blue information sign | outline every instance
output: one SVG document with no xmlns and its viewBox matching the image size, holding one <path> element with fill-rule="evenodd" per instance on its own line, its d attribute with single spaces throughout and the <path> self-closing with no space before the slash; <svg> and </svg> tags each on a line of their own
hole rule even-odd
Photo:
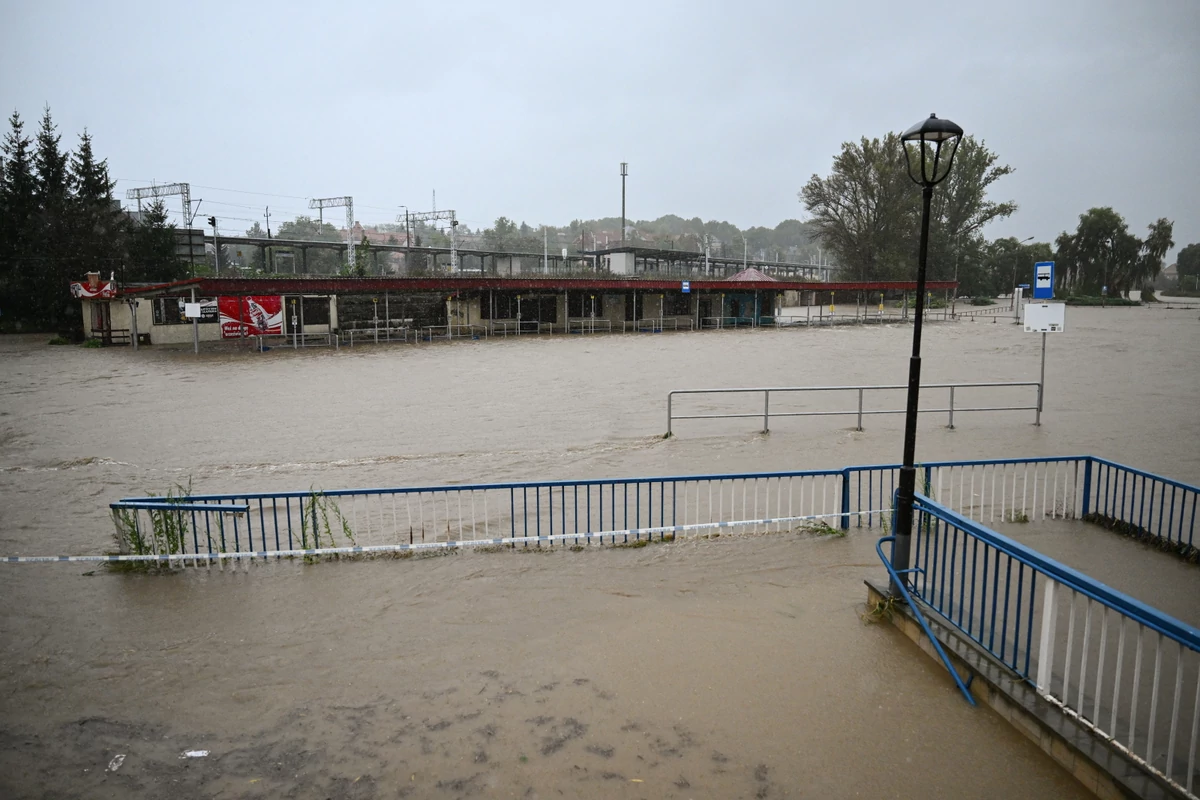
<svg viewBox="0 0 1200 800">
<path fill-rule="evenodd" d="M 690 293 L 690 281 L 681 281 L 681 287 L 682 293 Z"/>
<path fill-rule="evenodd" d="M 1035 276 L 1033 294 L 1033 299 L 1052 299 L 1054 296 L 1054 272 L 1055 262 L 1049 261 L 1047 262 L 1039 262 L 1034 265 L 1035 271 Z"/>
</svg>

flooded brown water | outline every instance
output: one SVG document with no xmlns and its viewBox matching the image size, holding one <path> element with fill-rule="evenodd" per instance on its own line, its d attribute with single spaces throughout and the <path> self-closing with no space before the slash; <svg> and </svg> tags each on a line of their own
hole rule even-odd
<svg viewBox="0 0 1200 800">
<path fill-rule="evenodd" d="M 0 620 L 0 792 L 1 796 L 484 797 L 1083 796 L 1082 788 L 997 717 L 964 704 L 945 674 L 891 628 L 862 623 L 863 579 L 881 577 L 871 533 L 838 539 L 802 535 L 726 537 L 643 548 L 472 553 L 398 561 L 258 565 L 157 576 L 121 575 L 77 565 L 3 566 Z M 779 419 L 764 437 L 753 420 L 683 421 L 665 442 L 665 395 L 672 388 L 905 382 L 910 328 L 886 327 L 514 339 L 298 353 L 50 348 L 39 338 L 0 338 L 0 555 L 87 554 L 110 549 L 109 501 L 190 481 L 197 492 L 344 487 L 829 467 L 899 460 L 901 418 L 869 417 L 864 432 L 849 431 L 850 419 Z M 951 432 L 939 416 L 922 419 L 919 459 L 1095 454 L 1186 480 L 1200 481 L 1199 323 L 1191 313 L 1134 309 L 1070 309 L 1068 333 L 1049 339 L 1045 424 L 1033 427 L 1032 412 L 962 415 Z M 1005 320 L 927 327 L 924 380 L 1035 380 L 1040 340 Z M 1096 549 L 1060 531 L 1045 534 L 1057 558 L 1078 563 Z M 207 758 L 179 759 L 192 748 L 211 751 Z M 127 756 L 115 773 L 105 769 L 117 753 Z"/>
</svg>

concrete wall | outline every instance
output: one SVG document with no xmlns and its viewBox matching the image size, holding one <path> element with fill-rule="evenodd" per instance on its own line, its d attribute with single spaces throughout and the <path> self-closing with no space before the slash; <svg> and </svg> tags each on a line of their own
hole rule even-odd
<svg viewBox="0 0 1200 800">
<path fill-rule="evenodd" d="M 610 272 L 615 275 L 632 275 L 635 271 L 635 253 L 612 253 L 602 257 L 607 261 L 607 265 Z"/>
</svg>

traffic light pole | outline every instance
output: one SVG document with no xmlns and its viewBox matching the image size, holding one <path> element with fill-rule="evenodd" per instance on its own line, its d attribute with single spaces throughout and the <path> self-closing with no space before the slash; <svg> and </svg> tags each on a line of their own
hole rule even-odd
<svg viewBox="0 0 1200 800">
<path fill-rule="evenodd" d="M 217 220 L 215 216 L 210 216 L 208 220 L 213 229 L 215 266 L 215 275 L 219 275 L 220 265 L 220 252 L 218 238 Z"/>
</svg>

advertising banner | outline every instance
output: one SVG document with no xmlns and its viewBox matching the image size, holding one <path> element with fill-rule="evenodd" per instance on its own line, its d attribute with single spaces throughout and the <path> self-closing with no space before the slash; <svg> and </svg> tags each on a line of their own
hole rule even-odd
<svg viewBox="0 0 1200 800">
<path fill-rule="evenodd" d="M 283 334 L 283 298 L 279 296 L 230 297 L 224 296 L 218 299 L 222 338 L 238 338 L 245 336 Z"/>
</svg>

